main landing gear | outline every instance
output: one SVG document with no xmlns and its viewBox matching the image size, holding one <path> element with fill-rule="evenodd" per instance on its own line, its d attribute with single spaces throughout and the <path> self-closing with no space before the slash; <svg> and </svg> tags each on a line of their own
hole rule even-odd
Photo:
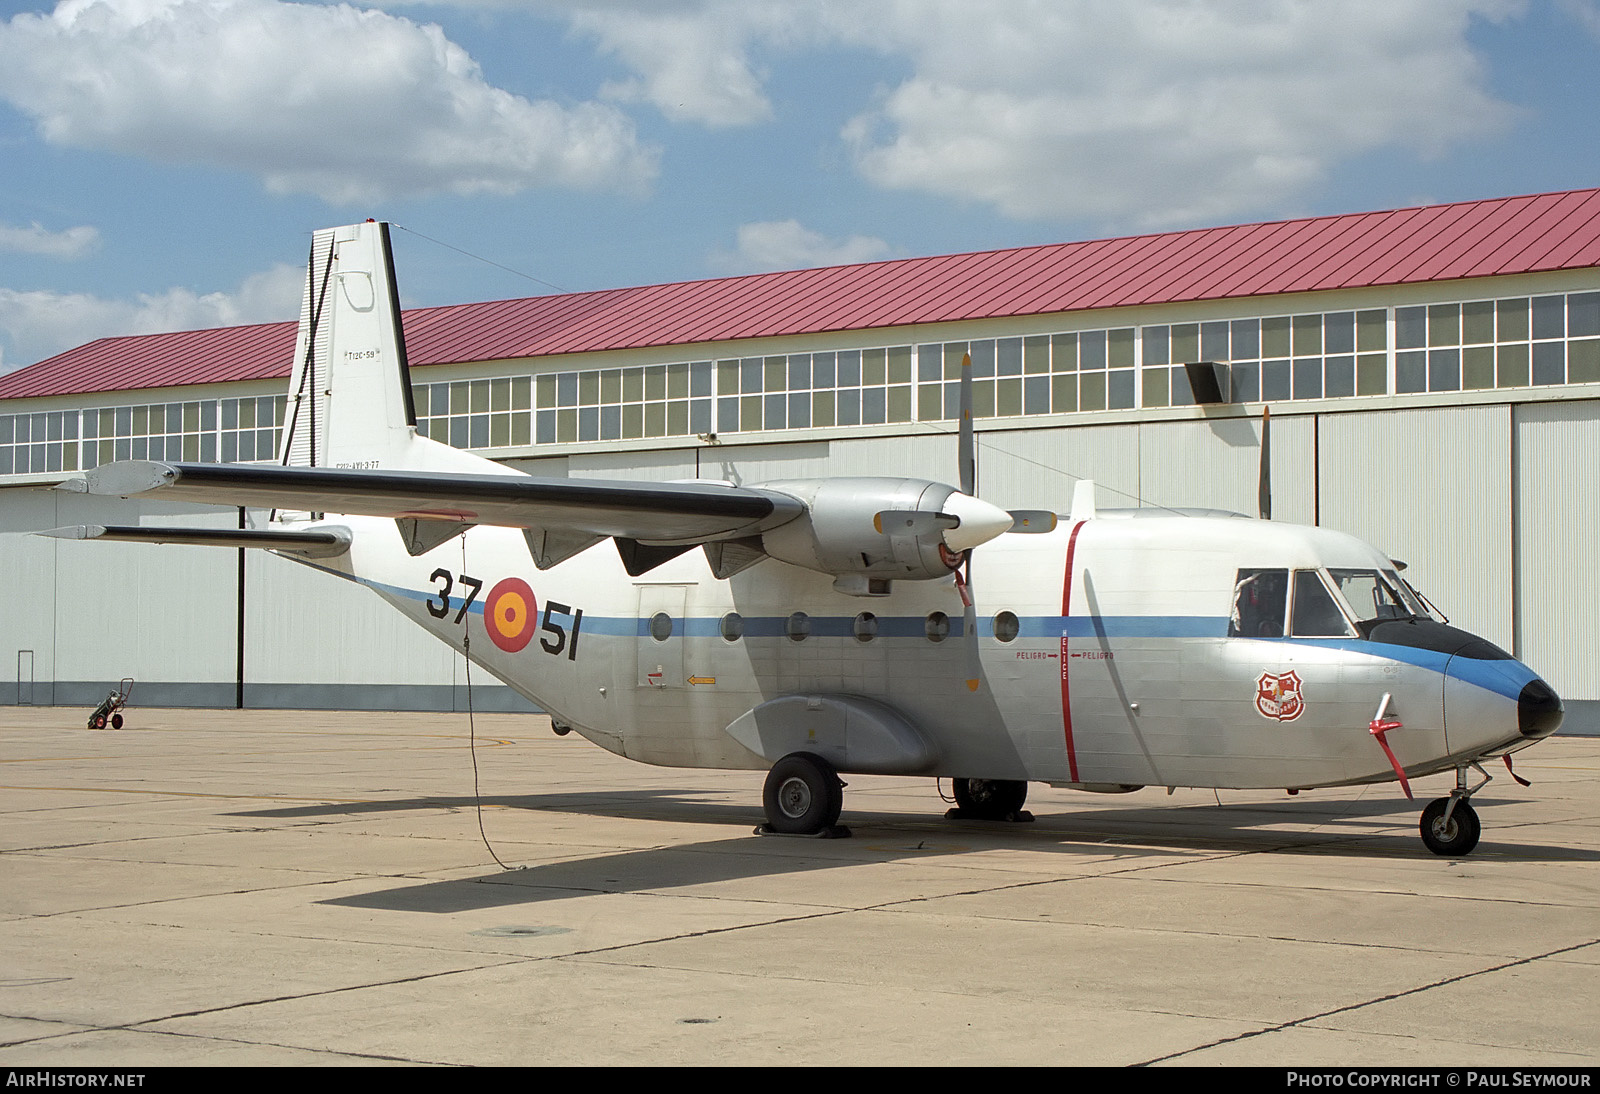
<svg viewBox="0 0 1600 1094">
<path fill-rule="evenodd" d="M 1481 834 L 1481 823 L 1469 800 L 1471 796 L 1489 782 L 1492 778 L 1475 762 L 1457 768 L 1457 786 L 1448 797 L 1435 799 L 1422 812 L 1420 822 L 1421 838 L 1430 851 L 1440 856 L 1457 857 L 1470 853 L 1477 845 Z M 1466 784 L 1466 771 L 1469 766 L 1483 776 L 1482 781 L 1469 789 Z"/>
<path fill-rule="evenodd" d="M 824 759 L 811 753 L 797 752 L 785 756 L 772 767 L 765 782 L 763 801 L 767 823 L 756 830 L 761 834 L 806 835 L 821 838 L 840 838 L 850 836 L 850 830 L 837 824 L 842 808 L 842 791 L 844 786 L 833 766 Z"/>
<path fill-rule="evenodd" d="M 1027 783 L 1019 780 L 1000 780 L 969 778 L 955 778 L 951 781 L 957 808 L 947 811 L 946 817 L 953 819 L 1000 820 L 1017 822 L 1032 821 L 1034 816 L 1022 809 L 1027 797 Z"/>
</svg>

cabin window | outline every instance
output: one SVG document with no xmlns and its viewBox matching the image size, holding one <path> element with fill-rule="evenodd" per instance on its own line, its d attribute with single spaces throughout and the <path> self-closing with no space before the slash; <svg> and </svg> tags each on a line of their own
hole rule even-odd
<svg viewBox="0 0 1600 1094">
<path fill-rule="evenodd" d="M 1284 569 L 1239 569 L 1237 573 L 1229 630 L 1229 637 L 1274 638 L 1283 637 L 1288 585 L 1288 571 Z"/>
<path fill-rule="evenodd" d="M 1292 623 L 1292 634 L 1297 637 L 1345 637 L 1350 633 L 1347 621 L 1316 570 L 1299 570 L 1295 572 Z"/>
<path fill-rule="evenodd" d="M 810 634 L 810 619 L 804 612 L 795 612 L 788 617 L 786 624 L 786 633 L 790 640 L 797 642 L 804 640 Z"/>
<path fill-rule="evenodd" d="M 868 642 L 877 636 L 878 628 L 878 621 L 876 615 L 870 612 L 862 612 L 855 617 L 853 625 L 853 633 L 858 642 Z"/>
<path fill-rule="evenodd" d="M 996 614 L 993 620 L 993 630 L 995 638 L 1002 642 L 1012 642 L 1020 632 L 1020 624 L 1017 616 L 1008 610 Z"/>
<path fill-rule="evenodd" d="M 673 632 L 673 624 L 672 617 L 666 612 L 657 612 L 651 618 L 649 626 L 651 637 L 657 641 L 665 641 L 670 638 Z"/>
<path fill-rule="evenodd" d="M 942 612 L 936 611 L 927 616 L 925 622 L 925 631 L 927 639 L 932 642 L 942 642 L 950 633 L 950 621 L 948 615 Z"/>
<path fill-rule="evenodd" d="M 730 612 L 721 617 L 720 628 L 722 638 L 730 643 L 742 637 L 744 627 L 741 615 L 736 612 Z"/>
</svg>

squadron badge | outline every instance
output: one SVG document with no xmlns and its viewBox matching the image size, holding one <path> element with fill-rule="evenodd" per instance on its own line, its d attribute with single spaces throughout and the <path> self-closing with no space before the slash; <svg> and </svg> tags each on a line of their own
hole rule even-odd
<svg viewBox="0 0 1600 1094">
<path fill-rule="evenodd" d="M 1304 699 L 1301 680 L 1294 671 L 1284 673 L 1263 672 L 1258 679 L 1255 702 L 1258 711 L 1263 717 L 1280 721 L 1288 721 L 1297 718 L 1304 710 Z"/>
</svg>

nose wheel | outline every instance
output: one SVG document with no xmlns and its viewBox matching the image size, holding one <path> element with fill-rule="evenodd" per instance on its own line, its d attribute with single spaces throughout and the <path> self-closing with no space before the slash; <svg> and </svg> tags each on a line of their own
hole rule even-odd
<svg viewBox="0 0 1600 1094">
<path fill-rule="evenodd" d="M 1421 816 L 1420 827 L 1421 838 L 1430 851 L 1440 856 L 1457 857 L 1470 853 L 1478 844 L 1481 832 L 1481 825 L 1476 812 L 1466 799 L 1453 797 L 1437 798 L 1425 808 Z"/>
<path fill-rule="evenodd" d="M 1467 855 L 1477 846 L 1481 833 L 1481 822 L 1468 799 L 1493 778 L 1476 762 L 1457 768 L 1457 786 L 1448 797 L 1436 798 L 1422 812 L 1419 828 L 1422 840 L 1430 851 L 1440 856 L 1457 857 Z M 1466 781 L 1466 773 L 1469 766 L 1484 777 L 1477 785 L 1469 788 Z"/>
</svg>

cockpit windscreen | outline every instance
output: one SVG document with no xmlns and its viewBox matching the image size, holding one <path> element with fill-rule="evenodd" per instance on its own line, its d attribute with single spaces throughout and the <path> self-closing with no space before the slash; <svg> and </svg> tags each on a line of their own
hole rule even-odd
<svg viewBox="0 0 1600 1094">
<path fill-rule="evenodd" d="M 1333 568 L 1329 571 L 1341 595 L 1358 621 L 1367 622 L 1418 617 L 1428 618 L 1427 611 L 1395 573 L 1387 571 Z"/>
</svg>

